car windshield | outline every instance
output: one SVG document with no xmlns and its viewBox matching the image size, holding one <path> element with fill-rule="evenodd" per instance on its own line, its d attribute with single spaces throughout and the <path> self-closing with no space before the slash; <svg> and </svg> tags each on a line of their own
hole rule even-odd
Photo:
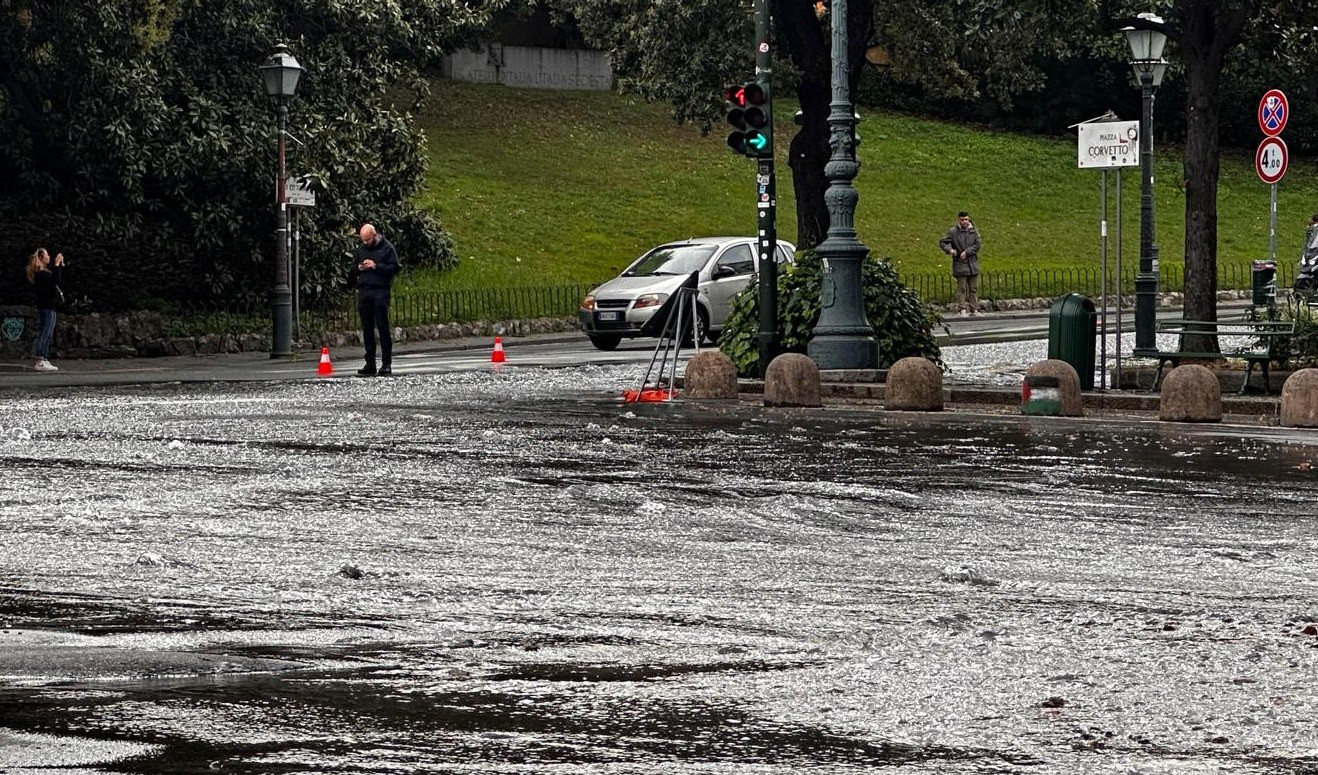
<svg viewBox="0 0 1318 775">
<path fill-rule="evenodd" d="M 671 275 L 689 274 L 703 268 L 716 249 L 714 245 L 666 245 L 655 249 L 641 258 L 624 272 L 622 276 Z"/>
</svg>

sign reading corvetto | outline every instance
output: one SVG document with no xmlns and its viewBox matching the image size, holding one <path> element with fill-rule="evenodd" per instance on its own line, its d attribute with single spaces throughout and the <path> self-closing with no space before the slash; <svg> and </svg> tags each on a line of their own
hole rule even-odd
<svg viewBox="0 0 1318 775">
<path fill-rule="evenodd" d="M 1139 121 L 1118 121 L 1082 123 L 1078 125 L 1078 168 L 1107 168 L 1134 167 L 1139 165 L 1138 151 Z"/>
</svg>

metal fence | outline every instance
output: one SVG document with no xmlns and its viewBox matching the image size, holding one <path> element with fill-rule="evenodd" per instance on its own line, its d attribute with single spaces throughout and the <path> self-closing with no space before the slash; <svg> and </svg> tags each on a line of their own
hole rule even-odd
<svg viewBox="0 0 1318 775">
<path fill-rule="evenodd" d="M 391 321 L 395 326 L 408 327 L 479 320 L 505 320 L 576 316 L 581 299 L 593 286 L 585 284 L 555 286 L 420 292 L 395 291 L 391 305 Z M 1072 291 L 1096 298 L 1101 295 L 1101 276 L 1097 267 L 1062 269 L 987 270 L 980 275 L 979 296 L 986 301 L 1028 298 L 1053 298 Z M 167 334 L 176 335 L 265 333 L 270 327 L 269 302 L 263 301 L 244 305 L 200 306 L 172 309 L 165 313 Z M 298 330 L 304 336 L 333 331 L 354 331 L 358 326 L 354 296 L 299 311 Z M 945 304 L 955 300 L 955 281 L 948 271 L 902 274 L 902 281 L 926 303 Z M 1219 289 L 1251 289 L 1252 269 L 1250 261 L 1219 264 L 1218 285 Z M 1183 291 L 1185 271 L 1181 265 L 1163 264 L 1160 273 L 1159 292 Z M 1278 262 L 1276 281 L 1279 287 L 1289 287 L 1294 281 L 1294 262 Z M 1133 294 L 1137 265 L 1123 266 L 1120 288 L 1123 294 Z M 1115 293 L 1115 275 L 1109 275 L 1109 292 Z"/>
<path fill-rule="evenodd" d="M 1102 292 L 1102 277 L 1098 267 L 1060 269 L 986 270 L 980 275 L 978 296 L 985 300 L 997 300 L 1031 298 L 1053 298 L 1072 291 L 1097 298 Z M 955 300 L 956 284 L 950 272 L 902 274 L 901 280 L 926 303 L 949 303 Z M 1218 288 L 1222 290 L 1246 290 L 1252 287 L 1252 261 L 1218 264 Z M 1160 267 L 1159 292 L 1182 292 L 1184 288 L 1184 266 L 1177 264 L 1164 264 Z M 1278 287 L 1289 287 L 1294 283 L 1295 269 L 1293 262 L 1277 261 L 1276 281 Z M 1138 266 L 1127 265 L 1122 267 L 1121 292 L 1126 295 L 1133 294 Z M 1117 287 L 1115 273 L 1109 270 L 1109 293 L 1115 294 Z"/>
<path fill-rule="evenodd" d="M 395 292 L 391 298 L 390 319 L 393 326 L 406 327 L 483 320 L 515 320 L 548 317 L 575 317 L 581 301 L 593 286 L 584 284 L 558 286 L 419 292 Z M 243 304 L 183 306 L 162 310 L 167 335 L 194 336 L 208 334 L 239 334 L 268 331 L 272 322 L 268 300 Z M 308 307 L 299 311 L 297 322 L 300 334 L 305 336 L 323 332 L 355 330 L 358 326 L 355 297 L 351 295 L 331 303 Z"/>
</svg>

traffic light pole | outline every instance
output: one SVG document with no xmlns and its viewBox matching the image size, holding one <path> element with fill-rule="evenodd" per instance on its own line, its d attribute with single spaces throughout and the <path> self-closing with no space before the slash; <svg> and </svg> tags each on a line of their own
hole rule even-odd
<svg viewBox="0 0 1318 775">
<path fill-rule="evenodd" d="M 755 70 L 756 80 L 764 90 L 767 121 L 764 132 L 770 139 L 768 154 L 758 158 L 756 171 L 757 245 L 759 260 L 759 328 L 758 335 L 760 376 L 764 376 L 770 362 L 778 354 L 780 346 L 777 309 L 776 212 L 776 182 L 773 150 L 772 67 L 769 0 L 755 0 L 754 11 L 756 66 Z"/>
</svg>

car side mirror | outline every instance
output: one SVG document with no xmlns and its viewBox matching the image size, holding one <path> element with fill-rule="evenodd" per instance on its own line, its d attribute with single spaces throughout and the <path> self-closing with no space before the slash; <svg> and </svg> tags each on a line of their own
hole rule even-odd
<svg viewBox="0 0 1318 775">
<path fill-rule="evenodd" d="M 724 264 L 715 267 L 711 275 L 713 279 L 720 279 L 733 276 L 737 273 L 735 271 L 731 266 Z"/>
</svg>

